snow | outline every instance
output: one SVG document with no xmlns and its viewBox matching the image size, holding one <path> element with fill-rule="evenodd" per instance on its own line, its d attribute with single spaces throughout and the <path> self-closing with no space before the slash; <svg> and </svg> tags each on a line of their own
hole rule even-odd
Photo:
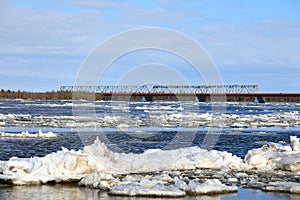
<svg viewBox="0 0 300 200">
<path fill-rule="evenodd" d="M 58 137 L 58 135 L 52 132 L 47 132 L 45 133 L 43 132 L 39 129 L 37 133 L 29 133 L 28 131 L 24 131 L 20 133 L 10 133 L 0 132 L 0 137 L 4 137 L 19 138 L 54 138 Z"/>
</svg>

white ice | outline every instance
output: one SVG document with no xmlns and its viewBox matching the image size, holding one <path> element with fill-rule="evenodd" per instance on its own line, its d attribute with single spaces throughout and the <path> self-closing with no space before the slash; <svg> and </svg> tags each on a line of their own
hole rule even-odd
<svg viewBox="0 0 300 200">
<path fill-rule="evenodd" d="M 220 177 L 228 171 L 238 172 L 235 177 L 230 177 L 226 180 L 228 184 L 235 184 L 241 179 L 247 176 L 247 172 L 264 171 L 269 171 L 280 170 L 299 173 L 300 171 L 300 153 L 297 149 L 299 140 L 297 137 L 291 137 L 291 146 L 286 146 L 275 143 L 269 143 L 260 148 L 250 150 L 247 154 L 244 160 L 227 152 L 222 152 L 214 150 L 209 151 L 198 147 L 193 147 L 170 150 L 152 149 L 141 154 L 125 153 L 115 153 L 110 151 L 103 143 L 96 139 L 92 145 L 87 146 L 81 151 L 68 150 L 64 148 L 60 151 L 42 157 L 24 158 L 12 158 L 7 161 L 0 161 L 0 182 L 6 182 L 17 185 L 46 183 L 51 181 L 56 182 L 80 181 L 81 185 L 103 189 L 110 190 L 112 195 L 147 196 L 180 196 L 186 194 L 211 194 L 236 191 L 236 186 L 231 186 L 225 185 L 218 180 L 208 180 L 204 181 L 196 180 L 190 180 L 186 177 L 179 175 L 185 171 L 200 171 L 205 169 L 218 170 Z M 298 185 L 294 185 L 285 190 L 295 193 L 300 190 Z M 121 180 L 119 176 L 133 173 L 144 174 L 143 176 L 135 177 L 129 175 Z M 160 171 L 162 175 L 147 175 Z M 279 181 L 275 187 L 284 187 Z M 175 173 L 171 176 L 167 174 L 168 170 Z M 214 177 L 218 178 L 218 173 L 214 173 Z M 274 187 L 271 183 L 268 188 Z"/>
<path fill-rule="evenodd" d="M 286 182 L 282 181 L 284 182 L 270 182 L 265 185 L 263 189 L 264 191 L 273 192 L 287 192 L 295 194 L 300 194 L 300 183 L 292 182 Z"/>
<path fill-rule="evenodd" d="M 277 170 L 300 171 L 300 151 L 298 150 L 299 146 L 299 139 L 294 136 L 290 137 L 291 142 L 291 146 L 285 146 L 280 144 L 274 143 L 270 143 L 260 148 L 256 149 L 249 150 L 245 157 L 245 162 L 253 169 L 261 170 L 265 171 L 272 170 Z"/>
<path fill-rule="evenodd" d="M 242 159 L 235 156 L 230 153 L 213 150 L 209 151 L 198 147 L 183 148 L 179 149 L 166 151 L 162 150 L 149 150 L 142 154 L 124 153 L 114 153 L 108 150 L 105 144 L 96 139 L 94 144 L 84 147 L 83 151 L 71 151 L 64 149 L 55 153 L 50 154 L 44 157 L 22 158 L 12 158 L 7 161 L 0 162 L 0 179 L 10 180 L 14 184 L 23 184 L 44 183 L 50 181 L 61 181 L 68 180 L 68 176 L 74 179 L 74 176 L 79 176 L 80 180 L 85 174 L 101 170 L 115 172 L 145 172 L 168 169 L 177 169 L 182 170 L 202 168 L 209 169 L 223 169 L 225 170 L 246 168 Z"/>
<path fill-rule="evenodd" d="M 113 187 L 109 192 L 110 195 L 127 196 L 137 196 L 158 197 L 182 197 L 186 195 L 185 191 L 179 189 L 173 185 L 166 185 L 163 183 L 156 181 L 152 181 L 145 179 L 140 179 L 139 182 L 123 184 Z"/>
<path fill-rule="evenodd" d="M 4 137 L 17 138 L 54 138 L 58 137 L 58 135 L 52 132 L 43 132 L 39 129 L 37 133 L 29 133 L 28 131 L 24 131 L 20 133 L 12 133 L 0 132 L 0 137 Z"/>
<path fill-rule="evenodd" d="M 104 105 L 96 105 L 98 106 L 109 107 L 115 109 L 122 110 L 122 112 L 115 111 L 111 113 L 107 112 L 105 116 L 100 115 L 95 117 L 67 116 L 36 116 L 16 114 L 0 114 L 0 126 L 8 125 L 13 126 L 20 126 L 27 125 L 70 128 L 75 127 L 87 128 L 94 127 L 102 127 L 100 128 L 110 127 L 114 128 L 120 124 L 125 124 L 131 127 L 151 126 L 152 127 L 178 127 L 178 126 L 187 128 L 204 127 L 235 128 L 255 128 L 274 127 L 279 128 L 296 127 L 300 127 L 300 114 L 296 111 L 284 112 L 280 111 L 266 114 L 262 113 L 238 114 L 216 114 L 204 112 L 204 113 L 193 110 L 189 110 L 184 107 L 179 107 L 151 105 L 135 106 L 137 107 L 131 109 L 144 110 L 147 117 L 141 117 L 137 116 L 133 117 L 128 113 L 124 114 L 124 110 L 131 111 L 129 107 L 125 108 L 119 105 L 112 106 Z"/>
<path fill-rule="evenodd" d="M 190 181 L 187 188 L 186 192 L 189 194 L 193 195 L 212 194 L 228 193 L 233 192 L 237 192 L 238 190 L 237 186 L 228 186 L 224 184 L 221 183 L 220 180 L 216 179 L 208 179 L 210 180 L 206 180 L 204 183 L 200 183 L 195 181 Z"/>
<path fill-rule="evenodd" d="M 80 151 L 68 150 L 64 148 L 62 150 L 55 153 L 49 154 L 43 157 L 19 158 L 14 157 L 7 161 L 0 162 L 0 179 L 2 182 L 6 182 L 18 185 L 46 183 L 50 181 L 59 182 L 66 182 L 79 180 L 87 174 L 95 171 L 96 170 L 95 166 L 90 163 L 86 155 Z"/>
</svg>

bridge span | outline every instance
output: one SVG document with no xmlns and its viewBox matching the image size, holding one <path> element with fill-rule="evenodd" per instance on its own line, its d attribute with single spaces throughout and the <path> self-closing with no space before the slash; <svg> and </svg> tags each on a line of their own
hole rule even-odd
<svg viewBox="0 0 300 200">
<path fill-rule="evenodd" d="M 154 85 L 149 87 L 145 85 L 139 86 L 130 85 L 126 86 L 122 85 L 123 86 L 61 86 L 60 89 L 61 92 L 76 92 L 93 93 L 97 94 L 102 95 L 104 100 L 110 100 L 114 99 L 118 100 L 123 99 L 126 97 L 130 99 L 141 100 L 142 98 L 147 101 L 160 100 L 191 100 L 196 97 L 201 102 L 209 101 L 211 96 L 226 96 L 227 100 L 232 101 L 256 101 L 264 104 L 266 98 L 269 101 L 275 100 L 278 101 L 287 101 L 287 97 L 288 98 L 296 99 L 295 102 L 300 102 L 300 93 L 260 93 L 258 85 L 172 85 L 168 86 L 160 85 Z"/>
</svg>

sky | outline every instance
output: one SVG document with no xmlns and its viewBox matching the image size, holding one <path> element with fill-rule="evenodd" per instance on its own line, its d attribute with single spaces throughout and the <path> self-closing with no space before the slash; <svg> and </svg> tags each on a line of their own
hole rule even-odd
<svg viewBox="0 0 300 200">
<path fill-rule="evenodd" d="M 58 90 L 61 85 L 73 85 L 82 64 L 93 50 L 100 44 L 114 35 L 137 28 L 152 27 L 164 28 L 177 31 L 191 38 L 204 48 L 214 62 L 225 84 L 257 84 L 262 92 L 300 92 L 300 0 L 294 0 L 149 0 L 145 1 L 137 0 L 118 1 L 113 0 L 0 0 L 0 89 L 35 91 L 47 91 Z M 146 50 L 141 52 L 133 52 L 118 59 L 112 64 L 99 84 L 104 85 L 112 85 L 119 81 L 124 74 L 137 66 L 150 63 L 157 63 L 171 67 L 180 74 L 192 84 L 206 84 L 195 73 L 192 66 L 181 59 L 171 54 L 152 50 Z"/>
</svg>

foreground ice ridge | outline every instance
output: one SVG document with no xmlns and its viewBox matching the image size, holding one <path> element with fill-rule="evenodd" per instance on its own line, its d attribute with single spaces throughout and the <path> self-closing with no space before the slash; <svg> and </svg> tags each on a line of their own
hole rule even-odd
<svg viewBox="0 0 300 200">
<path fill-rule="evenodd" d="M 7 161 L 0 161 L 0 182 L 4 182 L 18 185 L 47 183 L 50 182 L 79 182 L 80 185 L 104 190 L 108 190 L 110 195 L 141 196 L 157 196 L 164 197 L 205 194 L 213 194 L 231 192 L 236 192 L 238 184 L 239 186 L 258 188 L 263 190 L 270 191 L 276 190 L 294 193 L 300 193 L 300 185 L 296 182 L 300 182 L 300 147 L 299 140 L 296 136 L 291 136 L 291 146 L 285 146 L 275 143 L 270 143 L 258 149 L 249 150 L 244 160 L 230 153 L 213 150 L 209 151 L 198 147 L 192 147 L 166 151 L 158 149 L 147 150 L 142 154 L 134 154 L 116 153 L 109 151 L 107 147 L 97 139 L 90 145 L 79 151 L 69 150 L 64 148 L 60 151 L 42 157 L 24 158 L 18 158 L 14 157 Z"/>
<path fill-rule="evenodd" d="M 291 146 L 284 146 L 280 144 L 274 143 L 270 143 L 258 149 L 249 150 L 245 157 L 245 161 L 250 167 L 255 169 L 267 171 L 271 170 L 275 170 L 296 171 L 294 172 L 300 171 L 300 148 L 299 139 L 295 136 L 290 136 Z"/>
</svg>

